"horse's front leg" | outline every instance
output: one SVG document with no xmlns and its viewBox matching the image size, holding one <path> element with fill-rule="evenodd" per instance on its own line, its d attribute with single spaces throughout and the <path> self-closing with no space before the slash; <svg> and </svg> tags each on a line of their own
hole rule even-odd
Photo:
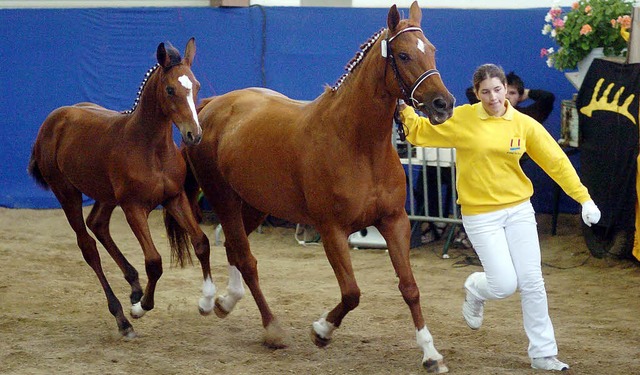
<svg viewBox="0 0 640 375">
<path fill-rule="evenodd" d="M 328 345 L 331 340 L 333 331 L 340 326 L 341 322 L 348 312 L 354 309 L 358 306 L 360 298 L 360 291 L 355 278 L 350 257 L 348 242 L 348 235 L 337 228 L 330 228 L 320 227 L 316 228 L 321 235 L 326 255 L 333 269 L 341 291 L 341 302 L 328 313 L 325 313 L 320 319 L 313 323 L 311 333 L 313 341 L 317 346 L 322 347 Z"/>
<path fill-rule="evenodd" d="M 443 357 L 435 348 L 432 336 L 428 329 L 424 320 L 420 304 L 420 293 L 411 268 L 409 255 L 410 249 L 410 223 L 406 213 L 403 210 L 400 214 L 383 218 L 377 228 L 385 239 L 387 243 L 388 251 L 392 264 L 399 279 L 399 288 L 404 299 L 410 309 L 416 331 L 417 345 L 423 349 L 422 363 L 428 372 L 441 373 L 447 373 L 448 369 L 444 362 Z"/>
<path fill-rule="evenodd" d="M 198 224 L 194 215 L 190 204 L 185 193 L 183 192 L 171 200 L 166 202 L 164 206 L 168 213 L 188 235 L 194 248 L 195 253 L 200 263 L 203 276 L 203 280 L 202 295 L 199 301 L 199 312 L 203 315 L 208 315 L 214 309 L 214 300 L 216 289 L 212 279 L 210 267 L 210 244 L 208 239 Z M 165 220 L 165 224 L 168 230 L 173 230 L 177 232 L 178 228 L 168 228 L 172 223 Z"/>
<path fill-rule="evenodd" d="M 131 306 L 131 315 L 135 318 L 141 318 L 147 311 L 154 309 L 154 295 L 157 282 L 163 273 L 162 260 L 152 240 L 148 224 L 148 219 L 149 209 L 135 205 L 123 205 L 122 208 L 125 214 L 127 221 L 140 244 L 145 258 L 145 267 L 148 279 L 147 284 L 142 299 Z"/>
</svg>

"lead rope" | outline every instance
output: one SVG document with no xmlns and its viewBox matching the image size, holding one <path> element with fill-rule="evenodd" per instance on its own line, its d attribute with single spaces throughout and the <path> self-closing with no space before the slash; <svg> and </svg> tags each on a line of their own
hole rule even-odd
<svg viewBox="0 0 640 375">
<path fill-rule="evenodd" d="M 406 138 L 405 126 L 404 125 L 400 118 L 399 106 L 400 104 L 404 104 L 404 100 L 400 99 L 398 99 L 396 107 L 394 113 L 393 117 L 397 127 L 398 136 L 402 142 L 405 142 Z"/>
</svg>

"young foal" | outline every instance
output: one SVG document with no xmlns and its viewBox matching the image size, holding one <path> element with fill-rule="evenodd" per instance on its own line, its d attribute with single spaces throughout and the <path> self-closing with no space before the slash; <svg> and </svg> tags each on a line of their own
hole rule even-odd
<svg viewBox="0 0 640 375">
<path fill-rule="evenodd" d="M 205 131 L 201 144 L 184 149 L 196 178 L 222 224 L 230 270 L 228 294 L 217 298 L 215 312 L 224 317 L 243 295 L 242 276 L 258 305 L 266 331 L 265 344 L 275 347 L 285 346 L 283 332 L 260 290 L 255 258 L 250 251 L 247 235 L 257 228 L 268 213 L 290 221 L 313 225 L 321 235 L 326 254 L 338 281 L 342 296 L 340 303 L 312 324 L 312 338 L 318 346 L 326 346 L 345 316 L 359 304 L 360 296 L 349 255 L 348 234 L 374 224 L 385 238 L 393 266 L 399 278 L 399 288 L 411 312 L 418 344 L 424 351 L 422 362 L 428 371 L 444 372 L 448 370 L 435 346 L 422 314 L 419 292 L 409 262 L 410 223 L 405 208 L 405 174 L 392 143 L 392 120 L 397 98 L 402 98 L 420 108 L 436 125 L 451 117 L 454 99 L 445 87 L 435 67 L 435 48 L 425 37 L 420 27 L 421 10 L 415 1 L 410 8 L 410 18 L 402 21 L 395 5 L 388 12 L 387 28 L 372 37 L 347 67 L 347 74 L 310 104 L 301 103 L 269 90 L 255 88 L 236 91 L 204 101 L 198 116 Z"/>
<path fill-rule="evenodd" d="M 82 193 L 96 200 L 86 223 L 120 268 L 131 287 L 131 315 L 136 319 L 154 307 L 154 290 L 162 272 L 161 258 L 153 243 L 147 221 L 149 213 L 159 205 L 164 205 L 167 229 L 172 247 L 172 256 L 180 265 L 184 265 L 185 257 L 191 261 L 187 240 L 189 235 L 201 265 L 204 279 L 203 296 L 200 302 L 200 311 L 206 313 L 212 311 L 215 289 L 211 280 L 209 258 L 209 242 L 193 216 L 188 200 L 183 189 L 186 172 L 186 164 L 173 140 L 172 129 L 175 122 L 187 146 L 200 143 L 202 133 L 195 107 L 199 85 L 190 68 L 195 54 L 195 41 L 192 37 L 187 44 L 183 60 L 176 49 L 160 44 L 157 49 L 157 64 L 148 72 L 134 107 L 131 111 L 119 113 L 92 103 L 82 103 L 56 109 L 44 120 L 34 145 L 28 171 L 42 187 L 51 189 L 59 201 L 69 222 L 77 237 L 77 242 L 87 263 L 92 267 L 105 292 L 109 310 L 115 318 L 120 332 L 125 337 L 135 337 L 134 329 L 125 316 L 120 302 L 113 292 L 104 274 L 95 240 L 88 234 L 83 217 Z M 148 281 L 143 295 L 136 269 L 129 263 L 112 239 L 109 230 L 109 223 L 113 210 L 119 205 L 143 250 Z"/>
</svg>

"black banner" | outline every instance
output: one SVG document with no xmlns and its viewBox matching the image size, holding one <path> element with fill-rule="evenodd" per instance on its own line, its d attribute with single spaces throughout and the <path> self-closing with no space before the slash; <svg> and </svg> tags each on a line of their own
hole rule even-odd
<svg viewBox="0 0 640 375">
<path fill-rule="evenodd" d="M 579 118 L 581 166 L 581 179 L 588 188 L 593 199 L 601 211 L 603 217 L 593 230 L 602 230 L 606 233 L 612 233 L 618 230 L 633 232 L 635 227 L 636 177 L 639 142 L 638 132 L 640 95 L 640 64 L 626 64 L 600 59 L 595 59 L 585 77 L 577 97 L 576 104 Z"/>
</svg>

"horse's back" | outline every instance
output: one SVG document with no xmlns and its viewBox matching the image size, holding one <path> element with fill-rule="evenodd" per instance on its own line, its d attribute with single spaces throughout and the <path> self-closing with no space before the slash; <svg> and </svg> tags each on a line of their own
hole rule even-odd
<svg viewBox="0 0 640 375">
<path fill-rule="evenodd" d="M 214 186 L 213 174 L 222 178 L 247 202 L 262 211 L 275 213 L 273 207 L 267 207 L 264 197 L 276 197 L 284 198 L 301 206 L 305 204 L 302 190 L 299 185 L 299 164 L 305 148 L 300 136 L 305 103 L 291 99 L 275 91 L 261 88 L 249 88 L 206 99 L 206 103 L 199 112 L 199 118 L 203 131 L 203 139 L 200 145 L 189 147 L 188 151 L 199 182 Z"/>
</svg>

